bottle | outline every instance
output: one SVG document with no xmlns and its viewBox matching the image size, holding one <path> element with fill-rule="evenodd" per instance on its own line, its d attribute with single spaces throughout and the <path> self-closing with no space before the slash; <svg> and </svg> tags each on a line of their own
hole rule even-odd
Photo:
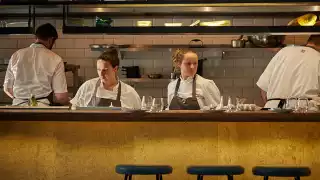
<svg viewBox="0 0 320 180">
<path fill-rule="evenodd" d="M 35 96 L 31 94 L 31 96 L 29 100 L 29 106 L 38 106 L 37 100 L 36 100 Z"/>
</svg>

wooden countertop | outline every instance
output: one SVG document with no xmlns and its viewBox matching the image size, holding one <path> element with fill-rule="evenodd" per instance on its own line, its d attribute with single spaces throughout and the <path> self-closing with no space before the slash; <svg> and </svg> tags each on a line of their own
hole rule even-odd
<svg viewBox="0 0 320 180">
<path fill-rule="evenodd" d="M 320 113 L 277 113 L 265 111 L 253 112 L 219 113 L 204 113 L 200 111 L 166 111 L 159 113 L 133 113 L 117 111 L 103 110 L 39 110 L 17 109 L 0 109 L 0 113 L 1 121 L 71 121 L 108 122 L 124 122 L 128 121 L 133 122 L 320 122 Z"/>
</svg>

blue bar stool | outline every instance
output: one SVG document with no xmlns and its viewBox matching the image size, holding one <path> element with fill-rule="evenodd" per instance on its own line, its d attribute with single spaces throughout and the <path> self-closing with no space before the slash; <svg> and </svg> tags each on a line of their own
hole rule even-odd
<svg viewBox="0 0 320 180">
<path fill-rule="evenodd" d="M 167 174 L 171 174 L 172 172 L 172 168 L 171 166 L 161 165 L 117 165 L 116 168 L 116 172 L 119 174 L 123 174 L 125 175 L 124 180 L 132 180 L 132 176 L 135 175 L 154 175 L 156 176 L 156 180 L 161 180 L 163 179 L 162 175 Z"/>
<path fill-rule="evenodd" d="M 203 176 L 227 176 L 228 180 L 233 180 L 233 176 L 236 175 L 240 175 L 244 173 L 244 168 L 241 166 L 190 166 L 187 168 L 187 172 L 188 174 L 197 175 L 197 180 L 203 180 Z"/>
<path fill-rule="evenodd" d="M 294 177 L 294 180 L 300 180 L 300 177 L 306 176 L 310 176 L 311 172 L 310 168 L 308 167 L 285 167 L 279 166 L 281 167 L 273 166 L 257 166 L 252 169 L 253 174 L 259 176 L 263 176 L 264 178 L 264 180 L 268 180 L 270 175 L 270 177 Z"/>
</svg>

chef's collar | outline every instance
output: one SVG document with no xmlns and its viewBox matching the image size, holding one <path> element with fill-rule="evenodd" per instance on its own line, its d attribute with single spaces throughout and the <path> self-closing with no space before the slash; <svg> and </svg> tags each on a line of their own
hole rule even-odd
<svg viewBox="0 0 320 180">
<path fill-rule="evenodd" d="M 33 43 L 29 46 L 31 47 L 38 48 L 46 48 L 43 44 L 39 43 Z"/>
<path fill-rule="evenodd" d="M 187 79 L 184 79 L 180 76 L 181 81 L 184 82 L 192 82 L 194 78 L 194 76 L 187 77 Z"/>
<path fill-rule="evenodd" d="M 118 79 L 118 83 L 112 88 L 112 92 L 117 92 L 119 85 L 120 81 Z M 104 89 L 103 85 L 101 84 L 103 83 L 100 83 L 100 87 Z M 110 91 L 109 89 L 108 91 Z"/>
</svg>

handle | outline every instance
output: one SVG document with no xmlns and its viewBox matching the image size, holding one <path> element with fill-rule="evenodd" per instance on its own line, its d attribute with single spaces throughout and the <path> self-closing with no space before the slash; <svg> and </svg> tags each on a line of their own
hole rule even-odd
<svg viewBox="0 0 320 180">
<path fill-rule="evenodd" d="M 201 47 L 203 47 L 203 41 L 199 39 L 193 39 L 189 42 L 189 46 L 191 46 L 191 43 L 194 42 L 201 42 Z"/>
</svg>

